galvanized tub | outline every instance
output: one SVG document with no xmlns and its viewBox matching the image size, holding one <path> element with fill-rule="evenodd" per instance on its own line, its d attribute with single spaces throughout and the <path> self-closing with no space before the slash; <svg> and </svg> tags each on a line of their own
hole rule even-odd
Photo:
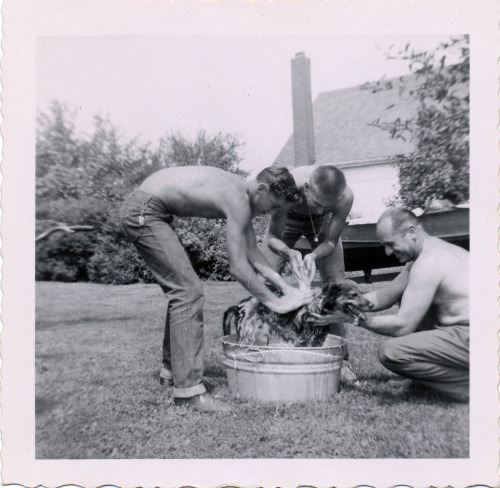
<svg viewBox="0 0 500 488">
<path fill-rule="evenodd" d="M 325 400 L 338 392 L 342 362 L 347 343 L 345 339 L 334 335 L 328 335 L 323 347 L 295 347 L 277 345 L 263 346 L 251 346 L 238 344 L 235 335 L 229 335 L 222 338 L 224 356 L 223 363 L 225 367 L 229 387 L 232 393 L 239 398 L 256 400 L 264 402 L 303 402 L 311 400 Z"/>
</svg>

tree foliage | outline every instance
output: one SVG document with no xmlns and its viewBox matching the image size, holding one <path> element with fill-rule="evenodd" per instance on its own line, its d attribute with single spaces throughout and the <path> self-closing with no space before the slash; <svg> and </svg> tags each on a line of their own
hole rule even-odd
<svg viewBox="0 0 500 488">
<path fill-rule="evenodd" d="M 410 139 L 414 145 L 414 151 L 410 154 L 395 156 L 394 161 L 399 175 L 399 199 L 410 208 L 425 207 L 434 199 L 447 199 L 456 204 L 467 201 L 469 197 L 469 77 L 470 70 L 469 39 L 466 35 L 452 38 L 447 42 L 442 43 L 433 50 L 420 52 L 413 50 L 409 44 L 395 54 L 389 53 L 387 58 L 407 61 L 410 69 L 416 79 L 416 84 L 403 82 L 399 85 L 399 95 L 401 99 L 409 97 L 417 101 L 418 109 L 414 117 L 404 120 L 398 119 L 382 123 L 378 120 L 371 124 L 389 132 L 392 138 Z M 383 80 L 363 88 L 380 89 L 395 89 L 391 82 Z M 454 59 L 453 64 L 447 64 L 447 60 L 452 55 Z"/>
<path fill-rule="evenodd" d="M 80 281 L 87 280 L 103 283 L 153 282 L 153 277 L 132 245 L 127 242 L 119 226 L 119 209 L 125 197 L 148 176 L 159 169 L 181 165 L 210 165 L 245 176 L 248 174 L 239 168 L 243 144 L 235 135 L 218 133 L 211 136 L 200 130 L 193 142 L 179 133 L 164 135 L 155 149 L 151 143 L 141 143 L 137 140 L 125 140 L 109 120 L 96 115 L 92 133 L 84 137 L 76 134 L 73 114 L 64 104 L 54 102 L 47 113 L 40 114 L 37 119 L 36 156 L 36 218 L 61 222 L 71 225 L 93 225 L 94 231 L 84 233 L 54 233 L 36 244 L 36 278 L 42 280 Z M 225 222 L 211 222 L 197 218 L 184 218 L 175 220 L 176 229 L 200 277 L 230 280 L 225 243 Z"/>
<path fill-rule="evenodd" d="M 164 158 L 169 162 L 168 166 L 202 165 L 215 167 L 244 176 L 249 174 L 239 168 L 240 156 L 239 154 L 243 147 L 243 145 L 235 135 L 218 133 L 210 137 L 204 130 L 200 130 L 197 135 L 194 141 L 191 142 L 178 132 L 168 134 L 164 137 L 160 139 L 160 152 Z"/>
</svg>

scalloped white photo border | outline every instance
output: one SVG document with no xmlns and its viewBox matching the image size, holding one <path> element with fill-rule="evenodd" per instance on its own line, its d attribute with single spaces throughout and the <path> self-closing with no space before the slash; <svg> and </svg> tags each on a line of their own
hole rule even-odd
<svg viewBox="0 0 500 488">
<path fill-rule="evenodd" d="M 261 487 L 335 486 L 340 488 L 366 485 L 379 488 L 398 485 L 463 487 L 474 485 L 498 486 L 499 427 L 498 378 L 498 309 L 499 221 L 498 206 L 499 137 L 498 60 L 500 53 L 498 23 L 500 19 L 498 2 L 491 0 L 350 1 L 322 0 L 269 1 L 217 0 L 6 0 L 3 5 L 2 114 L 3 157 L 2 168 L 2 289 L 1 390 L 2 480 L 4 484 L 53 487 L 67 485 L 90 487 L 106 485 L 120 486 L 167 487 L 195 486 L 201 488 L 222 486 Z M 471 51 L 471 284 L 471 360 L 470 457 L 466 459 L 347 459 L 315 460 L 292 459 L 196 460 L 35 460 L 34 411 L 34 308 L 35 48 L 37 36 L 161 36 L 172 35 L 333 35 L 410 34 L 469 34 Z"/>
</svg>

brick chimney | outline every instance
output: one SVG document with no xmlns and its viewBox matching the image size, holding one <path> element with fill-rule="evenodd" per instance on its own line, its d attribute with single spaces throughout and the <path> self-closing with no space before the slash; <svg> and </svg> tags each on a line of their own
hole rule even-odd
<svg viewBox="0 0 500 488">
<path fill-rule="evenodd" d="M 292 85 L 292 93 L 294 137 L 295 166 L 308 165 L 314 164 L 315 159 L 313 109 L 312 103 L 310 61 L 303 52 L 296 54 L 294 59 L 291 60 Z"/>
</svg>

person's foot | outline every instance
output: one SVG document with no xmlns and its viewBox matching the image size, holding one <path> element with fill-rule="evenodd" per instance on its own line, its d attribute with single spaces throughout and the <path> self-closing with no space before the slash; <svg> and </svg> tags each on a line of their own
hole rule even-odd
<svg viewBox="0 0 500 488">
<path fill-rule="evenodd" d="M 174 398 L 174 404 L 177 406 L 186 406 L 198 411 L 207 412 L 225 412 L 232 411 L 233 407 L 226 403 L 218 399 L 207 393 L 188 398 Z"/>
<path fill-rule="evenodd" d="M 160 371 L 160 384 L 162 385 L 169 386 L 173 386 L 174 384 L 172 373 L 164 367 L 162 367 Z"/>
<path fill-rule="evenodd" d="M 347 360 L 343 360 L 343 364 L 341 370 L 340 377 L 340 381 L 346 383 L 350 384 L 355 383 L 358 379 L 355 373 L 353 372 L 351 363 Z"/>
</svg>

